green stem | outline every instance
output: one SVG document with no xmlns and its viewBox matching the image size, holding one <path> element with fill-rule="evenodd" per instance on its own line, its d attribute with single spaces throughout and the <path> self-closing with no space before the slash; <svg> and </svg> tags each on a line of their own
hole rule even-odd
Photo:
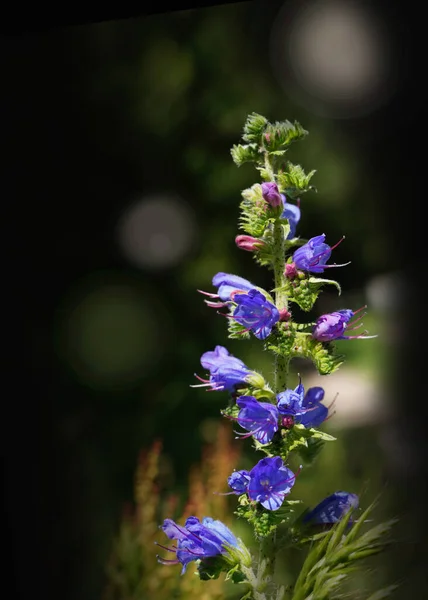
<svg viewBox="0 0 428 600">
<path fill-rule="evenodd" d="M 274 240 L 273 255 L 274 277 L 275 293 L 275 304 L 279 310 L 288 310 L 288 301 L 286 292 L 277 289 L 285 286 L 284 266 L 285 262 L 285 248 L 284 229 L 278 216 L 274 223 Z M 277 550 L 276 533 L 263 539 L 260 544 L 259 564 L 256 579 L 258 588 L 263 590 L 264 586 L 262 582 L 266 583 L 272 579 L 274 574 Z M 274 389 L 275 393 L 285 390 L 287 386 L 287 382 L 289 362 L 289 358 L 277 355 L 275 363 L 275 384 Z M 265 157 L 265 167 L 271 176 L 271 181 L 275 180 L 273 170 L 266 152 Z M 277 590 L 276 598 L 283 597 L 283 593 Z"/>
<path fill-rule="evenodd" d="M 282 288 L 285 286 L 284 266 L 285 262 L 285 248 L 284 231 L 279 219 L 274 222 L 274 242 L 273 255 L 274 267 L 275 289 Z M 277 355 L 275 363 L 275 392 L 278 393 L 286 389 L 287 383 L 289 364 L 289 358 L 284 356 Z M 277 291 L 275 294 L 275 304 L 279 310 L 288 310 L 288 303 L 286 291 Z"/>
</svg>

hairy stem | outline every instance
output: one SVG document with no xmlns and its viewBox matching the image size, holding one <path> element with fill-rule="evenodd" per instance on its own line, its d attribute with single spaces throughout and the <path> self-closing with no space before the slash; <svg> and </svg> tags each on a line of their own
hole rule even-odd
<svg viewBox="0 0 428 600">
<path fill-rule="evenodd" d="M 274 267 L 275 289 L 283 288 L 285 284 L 284 268 L 285 258 L 285 248 L 284 231 L 282 225 L 278 219 L 274 224 L 274 253 L 273 257 L 274 263 Z M 287 388 L 287 382 L 289 363 L 289 358 L 277 355 L 275 363 L 275 393 L 279 393 Z M 275 294 L 275 302 L 278 310 L 288 309 L 288 303 L 287 296 L 285 291 L 277 291 Z"/>
</svg>

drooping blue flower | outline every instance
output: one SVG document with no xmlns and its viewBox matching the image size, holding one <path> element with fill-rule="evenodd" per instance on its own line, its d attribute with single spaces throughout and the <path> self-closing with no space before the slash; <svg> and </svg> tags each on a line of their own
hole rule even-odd
<svg viewBox="0 0 428 600">
<path fill-rule="evenodd" d="M 242 428 L 250 432 L 242 437 L 252 436 L 262 444 L 266 444 L 270 442 L 278 428 L 278 410 L 276 406 L 270 403 L 258 402 L 256 398 L 252 396 L 241 396 L 236 402 L 241 409 L 236 420 Z"/>
<path fill-rule="evenodd" d="M 367 336 L 363 334 L 352 336 L 345 336 L 344 334 L 345 330 L 352 330 L 356 328 L 354 325 L 366 315 L 364 314 L 355 321 L 351 329 L 348 326 L 353 316 L 365 307 L 363 307 L 355 311 L 348 309 L 344 309 L 331 313 L 320 316 L 317 320 L 313 329 L 312 336 L 315 339 L 322 342 L 328 342 L 339 339 L 370 339 L 378 336 Z M 360 324 L 357 328 L 361 326 Z"/>
<path fill-rule="evenodd" d="M 170 539 L 177 540 L 177 545 L 172 548 L 166 548 L 158 544 L 161 547 L 176 554 L 176 558 L 171 560 L 158 557 L 158 561 L 164 564 L 183 564 L 182 573 L 184 573 L 189 562 L 201 559 L 222 555 L 227 555 L 229 550 L 238 546 L 238 540 L 230 530 L 220 521 L 207 517 L 203 518 L 201 523 L 197 517 L 191 516 L 186 521 L 184 526 L 177 525 L 172 519 L 166 519 L 161 527 L 164 532 Z"/>
<path fill-rule="evenodd" d="M 273 328 L 280 318 L 279 312 L 275 305 L 268 301 L 262 293 L 255 289 L 250 289 L 247 293 L 235 294 L 233 300 L 237 305 L 233 313 L 233 318 L 245 327 L 247 331 L 251 330 L 258 339 L 263 340 L 269 336 Z"/>
<path fill-rule="evenodd" d="M 326 263 L 330 257 L 332 251 L 344 238 L 341 239 L 338 243 L 331 247 L 325 243 L 325 234 L 314 237 L 295 251 L 292 258 L 295 268 L 299 270 L 315 273 L 323 273 L 326 268 L 345 266 L 345 264 L 339 265 L 327 265 Z"/>
<path fill-rule="evenodd" d="M 289 468 L 284 465 L 280 456 L 274 457 L 267 457 L 260 460 L 249 473 L 250 479 L 247 491 L 250 500 L 260 502 L 264 508 L 274 511 L 280 508 L 286 496 L 290 493 L 291 489 L 295 482 L 296 476 Z"/>
<path fill-rule="evenodd" d="M 233 492 L 239 495 L 243 494 L 247 492 L 250 481 L 250 475 L 249 471 L 245 470 L 238 471 L 234 471 L 228 478 L 228 483 L 229 487 L 233 490 Z"/>
<path fill-rule="evenodd" d="M 329 411 L 329 408 L 322 404 L 325 393 L 323 388 L 316 385 L 315 387 L 309 388 L 303 400 L 303 407 L 305 408 L 305 412 L 298 417 L 296 421 L 297 422 L 303 425 L 307 428 L 317 427 L 327 419 Z"/>
<path fill-rule="evenodd" d="M 203 383 L 194 387 L 209 387 L 211 390 L 235 392 L 237 387 L 241 385 L 251 384 L 255 387 L 263 388 L 265 384 L 264 378 L 256 372 L 251 370 L 239 359 L 231 355 L 226 348 L 220 346 L 216 346 L 215 350 L 206 352 L 201 357 L 201 365 L 206 369 L 210 371 L 210 380 L 204 380 L 198 377 Z"/>
<path fill-rule="evenodd" d="M 246 292 L 255 287 L 252 283 L 247 280 L 236 275 L 220 272 L 215 275 L 212 280 L 213 285 L 218 288 L 218 293 L 216 294 L 199 290 L 199 292 L 211 298 L 216 300 L 215 302 L 207 300 L 204 300 L 208 306 L 216 308 L 223 307 L 233 300 L 235 293 L 239 293 Z"/>
<path fill-rule="evenodd" d="M 319 387 L 315 387 L 309 388 L 305 395 L 304 385 L 300 383 L 294 390 L 288 389 L 282 392 L 277 395 L 278 407 L 279 414 L 288 418 L 292 417 L 294 422 L 303 425 L 308 428 L 317 427 L 327 418 L 329 409 L 321 403 L 325 393 L 323 388 Z"/>
<path fill-rule="evenodd" d="M 333 524 L 337 522 L 351 509 L 357 508 L 359 504 L 359 498 L 355 494 L 342 491 L 339 491 L 332 494 L 319 503 L 314 509 L 307 513 L 303 519 L 303 523 L 322 524 Z"/>
<path fill-rule="evenodd" d="M 218 288 L 218 295 L 222 301 L 226 302 L 227 301 L 233 300 L 233 292 L 247 292 L 255 287 L 252 283 L 245 279 L 235 275 L 223 273 L 222 272 L 215 275 L 212 280 L 213 285 Z"/>
<path fill-rule="evenodd" d="M 293 239 L 296 235 L 296 229 L 301 217 L 301 212 L 300 208 L 296 205 L 287 202 L 285 195 L 280 195 L 282 196 L 284 209 L 282 213 L 281 217 L 289 220 L 290 231 L 286 239 Z"/>
</svg>

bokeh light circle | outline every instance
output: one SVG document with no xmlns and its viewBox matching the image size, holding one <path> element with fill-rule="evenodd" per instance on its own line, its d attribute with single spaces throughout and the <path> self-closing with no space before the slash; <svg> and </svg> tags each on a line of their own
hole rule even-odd
<svg viewBox="0 0 428 600">
<path fill-rule="evenodd" d="M 381 18 L 367 4 L 353 0 L 317 0 L 309 3 L 286 3 L 278 15 L 271 34 L 271 59 L 274 72 L 280 84 L 291 98 L 314 113 L 331 118 L 351 118 L 372 112 L 387 100 L 394 90 L 397 82 L 397 63 L 393 62 L 391 41 L 388 31 Z"/>
<path fill-rule="evenodd" d="M 159 270 L 175 266 L 182 261 L 190 250 L 194 241 L 196 228 L 194 215 L 189 205 L 176 195 L 157 194 L 145 197 L 131 204 L 124 212 L 119 220 L 117 233 L 118 237 L 118 243 L 124 256 L 135 265 L 141 268 L 151 270 Z"/>
</svg>

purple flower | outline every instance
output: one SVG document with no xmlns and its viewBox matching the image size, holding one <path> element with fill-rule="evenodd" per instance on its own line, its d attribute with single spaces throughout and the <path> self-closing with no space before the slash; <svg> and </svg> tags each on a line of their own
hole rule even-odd
<svg viewBox="0 0 428 600">
<path fill-rule="evenodd" d="M 235 294 L 233 300 L 237 305 L 231 318 L 233 318 L 245 327 L 247 331 L 251 330 L 258 339 L 263 340 L 267 338 L 271 333 L 272 329 L 279 320 L 280 316 L 279 312 L 275 305 L 268 301 L 263 294 L 255 289 L 250 289 L 247 293 Z"/>
<path fill-rule="evenodd" d="M 255 287 L 252 283 L 236 275 L 220 272 L 215 275 L 212 280 L 213 285 L 218 288 L 218 293 L 214 294 L 198 290 L 201 293 L 212 298 L 218 299 L 222 300 L 217 302 L 205 301 L 207 305 L 213 307 L 222 307 L 232 300 L 236 292 L 246 292 Z"/>
<path fill-rule="evenodd" d="M 284 426 L 289 427 L 289 418 L 291 417 L 295 423 L 301 424 L 308 428 L 317 427 L 326 420 L 329 410 L 325 405 L 321 404 L 325 393 L 323 388 L 319 387 L 315 387 L 309 388 L 305 396 L 303 384 L 299 383 L 295 390 L 288 389 L 282 392 L 277 395 L 278 409 L 280 415 L 284 415 L 285 419 Z"/>
<path fill-rule="evenodd" d="M 302 404 L 305 409 L 305 413 L 299 416 L 295 421 L 303 425 L 307 428 L 317 427 L 327 419 L 329 411 L 329 407 L 327 407 L 321 403 L 324 398 L 325 393 L 323 388 L 317 386 L 309 389 L 308 390 L 305 396 Z"/>
<path fill-rule="evenodd" d="M 265 182 L 261 184 L 262 189 L 262 193 L 264 200 L 274 208 L 280 206 L 282 203 L 282 196 L 279 192 L 277 184 L 274 182 Z"/>
<path fill-rule="evenodd" d="M 207 517 L 203 518 L 202 524 L 197 517 L 191 516 L 186 521 L 184 527 L 177 524 L 171 519 L 166 519 L 161 528 L 168 537 L 173 540 L 177 540 L 177 544 L 171 548 L 166 548 L 158 544 L 161 547 L 176 554 L 176 559 L 169 560 L 158 557 L 158 561 L 164 564 L 176 564 L 180 563 L 183 565 L 182 574 L 186 571 L 187 564 L 192 561 L 198 560 L 220 555 L 227 555 L 230 548 L 236 548 L 238 545 L 238 541 L 232 532 L 220 521 Z"/>
<path fill-rule="evenodd" d="M 257 463 L 249 473 L 250 479 L 247 491 L 250 500 L 260 502 L 264 508 L 274 511 L 280 508 L 286 496 L 290 493 L 291 489 L 295 482 L 296 476 L 289 468 L 284 465 L 281 458 L 279 456 L 263 458 Z"/>
<path fill-rule="evenodd" d="M 317 505 L 313 510 L 306 514 L 303 520 L 304 523 L 323 524 L 333 524 L 339 521 L 350 509 L 359 507 L 359 499 L 357 495 L 343 491 L 339 491 L 330 495 Z"/>
<path fill-rule="evenodd" d="M 299 223 L 301 216 L 301 212 L 299 206 L 294 205 L 286 202 L 286 197 L 282 194 L 283 203 L 284 209 L 282 213 L 281 218 L 289 220 L 290 231 L 286 239 L 292 239 L 295 237 L 297 225 Z"/>
<path fill-rule="evenodd" d="M 259 374 L 249 369 L 240 359 L 236 358 L 230 354 L 227 349 L 221 346 L 216 346 L 215 350 L 206 352 L 201 357 L 201 365 L 210 372 L 210 380 L 205 380 L 197 376 L 203 383 L 192 387 L 208 387 L 212 390 L 217 391 L 228 391 L 233 393 L 239 385 L 251 384 L 262 389 L 265 384 L 264 378 Z"/>
<path fill-rule="evenodd" d="M 235 471 L 229 476 L 228 481 L 228 485 L 232 488 L 233 492 L 239 495 L 243 494 L 247 492 L 250 481 L 250 475 L 249 471 L 245 470 L 241 470 L 239 471 Z"/>
<path fill-rule="evenodd" d="M 326 263 L 330 257 L 332 250 L 340 244 L 344 237 L 336 244 L 331 247 L 328 244 L 324 243 L 325 238 L 325 234 L 323 234 L 312 238 L 305 244 L 296 250 L 293 255 L 293 263 L 296 269 L 297 269 L 314 273 L 322 273 L 327 268 L 345 266 L 345 264 L 339 265 L 326 265 Z"/>
<path fill-rule="evenodd" d="M 245 438 L 252 436 L 262 444 L 269 444 L 280 427 L 290 429 L 296 423 L 300 424 L 307 428 L 317 427 L 327 419 L 330 408 L 334 402 L 328 407 L 322 404 L 325 392 L 322 387 L 312 387 L 304 394 L 304 386 L 300 383 L 295 390 L 288 389 L 277 395 L 277 405 L 269 403 L 259 402 L 254 396 L 240 396 L 236 402 L 241 409 L 236 417 L 227 417 L 238 422 L 241 427 L 247 430 L 249 434 L 237 434 Z"/>
<path fill-rule="evenodd" d="M 367 307 L 365 306 L 355 311 L 348 309 L 344 309 L 331 313 L 320 316 L 317 320 L 313 329 L 312 336 L 315 339 L 322 342 L 329 342 L 336 339 L 370 339 L 378 336 L 367 336 L 363 334 L 350 336 L 345 336 L 344 334 L 345 330 L 351 331 L 361 326 L 361 324 L 356 327 L 356 323 L 362 319 L 366 313 L 362 315 L 354 321 L 350 329 L 348 325 L 355 314 Z"/>
<path fill-rule="evenodd" d="M 278 410 L 276 406 L 270 403 L 258 402 L 254 396 L 242 396 L 235 401 L 241 409 L 236 420 L 242 428 L 246 429 L 249 433 L 242 436 L 245 437 L 253 436 L 258 441 L 262 444 L 266 444 L 270 442 L 278 428 Z"/>
</svg>

